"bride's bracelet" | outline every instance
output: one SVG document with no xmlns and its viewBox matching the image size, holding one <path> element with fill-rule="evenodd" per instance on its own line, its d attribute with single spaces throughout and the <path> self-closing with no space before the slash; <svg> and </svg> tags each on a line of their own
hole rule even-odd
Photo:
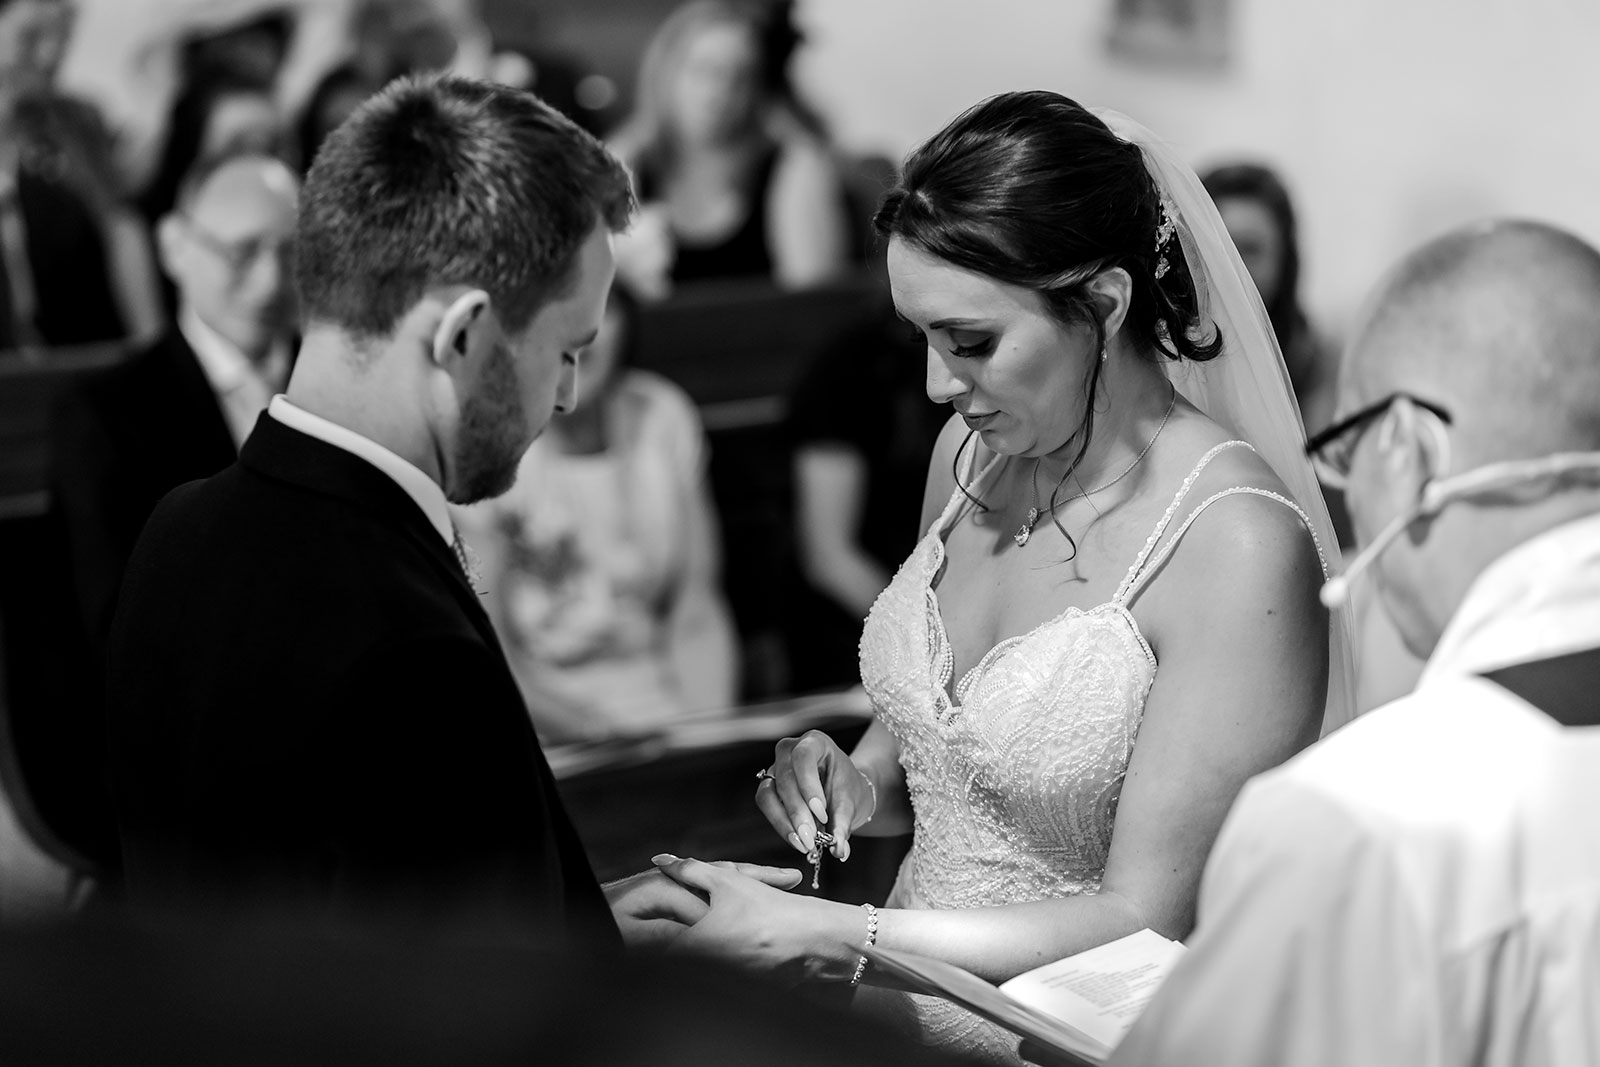
<svg viewBox="0 0 1600 1067">
<path fill-rule="evenodd" d="M 877 907 L 869 903 L 864 903 L 860 906 L 866 911 L 868 927 L 864 947 L 870 947 L 875 945 L 879 920 Z M 859 985 L 869 961 L 863 954 L 859 959 L 853 975 L 848 983 L 852 988 Z"/>
</svg>

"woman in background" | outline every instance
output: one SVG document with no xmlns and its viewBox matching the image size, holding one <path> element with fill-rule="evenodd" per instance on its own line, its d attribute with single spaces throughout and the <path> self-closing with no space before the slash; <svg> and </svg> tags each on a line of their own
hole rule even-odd
<svg viewBox="0 0 1600 1067">
<path fill-rule="evenodd" d="M 637 325 L 634 300 L 620 286 L 612 291 L 600 333 L 580 361 L 580 397 L 573 413 L 555 419 L 522 461 L 516 485 L 504 497 L 462 512 L 471 542 L 482 550 L 491 612 L 541 738 L 553 742 L 649 731 L 688 712 L 729 707 L 734 702 L 737 668 L 733 630 L 719 591 L 715 519 L 705 484 L 706 452 L 703 428 L 688 396 L 664 378 L 629 366 Z"/>
<path fill-rule="evenodd" d="M 643 213 L 628 237 L 619 243 L 619 269 L 647 296 L 661 295 L 675 283 L 714 278 L 767 275 L 783 286 L 801 287 L 829 280 L 847 267 L 850 243 L 840 183 L 826 148 L 791 108 L 782 105 L 768 87 L 763 16 L 756 10 L 722 0 L 695 0 L 670 15 L 647 48 L 639 74 L 636 110 L 611 139 L 612 148 L 632 171 Z"/>
<path fill-rule="evenodd" d="M 270 84 L 250 76 L 211 72 L 192 82 L 175 102 L 168 126 L 167 137 L 156 172 L 140 197 L 140 207 L 153 226 L 172 210 L 183 181 L 198 161 L 245 153 L 258 153 L 282 158 L 286 153 L 286 131 Z"/>
<path fill-rule="evenodd" d="M 1338 360 L 1315 333 L 1298 299 L 1299 251 L 1293 207 L 1284 184 L 1271 169 L 1256 164 L 1238 163 L 1214 168 L 1201 177 L 1261 295 L 1281 347 L 1308 435 L 1328 425 L 1334 410 Z M 1407 650 L 1374 596 L 1359 589 L 1351 607 L 1357 645 L 1356 712 L 1363 713 L 1411 691 L 1421 670 L 1422 663 Z M 1354 544 L 1354 536 L 1341 491 L 1326 488 L 1322 491 L 1342 547 Z"/>
<path fill-rule="evenodd" d="M 853 685 L 860 681 L 859 641 L 869 609 L 918 540 L 917 520 L 929 458 L 950 412 L 929 399 L 925 390 L 925 341 L 895 315 L 885 280 L 883 300 L 865 317 L 828 341 L 806 371 L 790 399 L 786 432 L 793 450 L 798 590 L 784 614 L 791 685 L 797 693 Z"/>
<path fill-rule="evenodd" d="M 1312 434 L 1327 424 L 1332 413 L 1338 363 L 1313 328 L 1301 304 L 1299 294 L 1300 252 L 1294 208 L 1284 183 L 1271 168 L 1251 163 L 1236 163 L 1214 167 L 1201 177 L 1264 302 L 1297 397 L 1307 432 Z"/>
<path fill-rule="evenodd" d="M 11 169 L 27 188 L 21 192 L 26 209 L 32 207 L 42 240 L 29 240 L 51 250 L 47 256 L 62 272 L 45 267 L 39 279 L 46 303 L 64 305 L 61 314 L 45 313 L 52 344 L 129 338 L 139 343 L 157 336 L 166 324 L 158 273 L 148 229 L 131 204 L 114 156 L 114 137 L 95 106 L 60 89 L 58 74 L 74 29 L 75 7 L 51 3 L 34 10 L 17 39 L 22 42 L 11 76 L 18 97 L 11 104 L 9 145 L 0 145 L 0 170 Z"/>
</svg>

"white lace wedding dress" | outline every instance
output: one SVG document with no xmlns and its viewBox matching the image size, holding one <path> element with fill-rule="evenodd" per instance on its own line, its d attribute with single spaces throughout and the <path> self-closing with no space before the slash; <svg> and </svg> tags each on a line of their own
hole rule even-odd
<svg viewBox="0 0 1600 1067">
<path fill-rule="evenodd" d="M 944 533 L 966 499 L 959 490 L 871 609 L 861 643 L 862 680 L 880 718 L 898 741 L 914 813 L 914 839 L 886 905 L 893 908 L 948 909 L 991 906 L 1096 892 L 1104 872 L 1120 791 L 1158 664 L 1127 605 L 1200 513 L 1216 501 L 1239 492 L 1267 496 L 1291 508 L 1312 528 L 1300 507 L 1283 496 L 1245 485 L 1226 489 L 1197 504 L 1169 537 L 1167 532 L 1200 472 L 1221 450 L 1249 445 L 1235 440 L 1213 447 L 1192 470 L 1109 602 L 1087 610 L 1071 608 L 1025 634 L 1000 642 L 949 691 L 954 662 L 933 585 L 945 561 Z M 1017 1063 L 1017 1037 L 940 998 L 873 991 L 874 1008 L 885 1007 L 930 1044 L 997 1063 Z M 976 479 L 978 485 L 995 465 L 992 461 Z"/>
</svg>

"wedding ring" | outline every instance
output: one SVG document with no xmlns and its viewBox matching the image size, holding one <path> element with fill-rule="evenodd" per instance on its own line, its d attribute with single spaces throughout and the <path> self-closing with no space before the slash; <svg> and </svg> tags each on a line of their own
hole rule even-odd
<svg viewBox="0 0 1600 1067">
<path fill-rule="evenodd" d="M 775 781 L 775 777 L 771 772 L 769 768 L 762 768 L 757 772 L 756 777 L 758 783 L 762 781 L 771 780 Z"/>
</svg>

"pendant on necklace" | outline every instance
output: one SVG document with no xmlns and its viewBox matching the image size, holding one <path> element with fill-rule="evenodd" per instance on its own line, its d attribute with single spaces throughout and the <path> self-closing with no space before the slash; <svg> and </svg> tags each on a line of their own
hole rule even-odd
<svg viewBox="0 0 1600 1067">
<path fill-rule="evenodd" d="M 1014 540 L 1018 547 L 1022 547 L 1026 545 L 1031 536 L 1031 532 L 1038 518 L 1039 513 L 1037 507 L 1030 507 L 1025 524 L 1019 528 L 1014 536 Z"/>
</svg>

